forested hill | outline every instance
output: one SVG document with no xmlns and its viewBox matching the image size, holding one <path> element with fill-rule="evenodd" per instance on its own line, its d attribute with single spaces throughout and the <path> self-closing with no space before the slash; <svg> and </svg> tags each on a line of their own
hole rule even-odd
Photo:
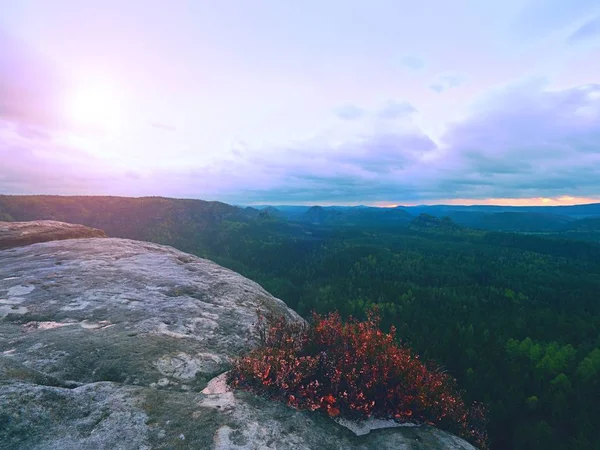
<svg viewBox="0 0 600 450">
<path fill-rule="evenodd" d="M 128 198 L 124 197 L 56 196 L 18 196 L 0 195 L 0 220 L 26 220 L 40 218 L 59 220 L 72 219 L 82 223 L 89 222 L 110 232 L 114 229 L 119 234 L 137 235 L 142 230 L 151 230 L 150 235 L 159 233 L 164 221 L 169 221 L 182 232 L 184 227 L 205 228 L 226 219 L 243 221 L 260 218 L 291 222 L 300 224 L 339 227 L 372 227 L 385 228 L 409 227 L 412 220 L 423 214 L 440 218 L 447 217 L 460 226 L 488 231 L 525 232 L 590 241 L 600 242 L 600 204 L 547 207 L 454 206 L 450 205 L 385 208 L 360 206 L 353 207 L 331 206 L 279 206 L 238 207 L 219 202 L 210 202 L 193 199 L 177 199 L 157 197 Z M 131 226 L 131 230 L 126 230 L 127 225 Z"/>
<path fill-rule="evenodd" d="M 370 207 L 348 208 L 327 208 L 319 206 L 313 206 L 300 216 L 296 217 L 291 217 L 290 220 L 315 224 L 324 225 L 364 226 L 367 225 L 392 226 L 400 226 L 405 225 L 413 219 L 413 216 L 401 208 L 380 208 Z"/>
<path fill-rule="evenodd" d="M 81 224 L 104 230 L 110 236 L 160 242 L 171 242 L 177 245 L 193 240 L 208 233 L 224 220 L 243 222 L 259 216 L 260 211 L 250 208 L 244 209 L 219 202 L 155 197 L 134 198 L 103 196 L 14 196 L 0 195 L 0 220 L 9 221 L 22 221 L 46 219 Z"/>
<path fill-rule="evenodd" d="M 470 229 L 450 218 L 416 214 L 405 223 L 382 226 L 370 218 L 362 223 L 327 222 L 323 224 L 297 219 L 309 209 L 296 210 L 296 219 L 281 217 L 281 208 L 267 210 L 238 208 L 220 203 L 153 198 L 139 199 L 72 197 L 22 197 L 0 196 L 0 214 L 5 220 L 56 219 L 104 229 L 109 236 L 134 238 L 167 244 L 209 258 L 254 280 L 306 317 L 313 310 L 320 312 L 338 310 L 344 315 L 363 317 L 365 309 L 376 303 L 381 309 L 385 327 L 396 325 L 399 337 L 425 357 L 443 365 L 457 380 L 469 400 L 479 400 L 489 404 L 490 432 L 493 449 L 540 449 L 580 450 L 599 449 L 600 399 L 600 244 L 549 238 L 545 234 L 509 233 Z"/>
<path fill-rule="evenodd" d="M 340 226 L 407 226 L 411 219 L 423 214 L 440 218 L 449 217 L 457 224 L 465 227 L 490 231 L 524 232 L 549 234 L 559 237 L 600 242 L 600 204 L 589 204 L 587 205 L 529 207 L 483 206 L 479 205 L 469 206 L 439 205 L 435 206 L 406 206 L 391 208 L 381 208 L 361 206 L 346 207 L 340 206 L 276 206 L 257 206 L 254 208 L 269 212 L 271 216 L 295 222 Z"/>
<path fill-rule="evenodd" d="M 543 215 L 554 215 L 577 219 L 589 217 L 600 217 L 600 203 L 558 206 L 511 206 L 489 205 L 430 205 L 408 206 L 398 206 L 397 208 L 402 209 L 415 216 L 424 213 L 437 216 L 448 216 L 458 212 L 476 212 L 484 214 L 491 214 L 507 212 L 524 213 L 529 213 Z M 308 210 L 311 206 L 269 205 L 257 205 L 253 207 L 258 209 L 269 208 L 274 208 L 284 213 L 289 217 L 298 217 Z M 364 205 L 347 207 L 343 206 L 330 206 L 324 208 L 331 209 L 351 209 L 370 208 Z"/>
</svg>

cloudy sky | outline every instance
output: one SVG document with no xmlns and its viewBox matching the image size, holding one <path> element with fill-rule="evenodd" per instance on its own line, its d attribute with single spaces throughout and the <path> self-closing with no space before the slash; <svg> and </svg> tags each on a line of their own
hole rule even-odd
<svg viewBox="0 0 600 450">
<path fill-rule="evenodd" d="M 600 3 L 596 0 L 506 0 L 501 2 L 428 0 L 304 0 L 300 2 L 273 0 L 170 1 L 0 0 L 0 193 L 147 195 L 200 198 L 242 204 L 366 204 L 381 205 L 439 203 L 558 204 L 600 201 Z"/>
</svg>

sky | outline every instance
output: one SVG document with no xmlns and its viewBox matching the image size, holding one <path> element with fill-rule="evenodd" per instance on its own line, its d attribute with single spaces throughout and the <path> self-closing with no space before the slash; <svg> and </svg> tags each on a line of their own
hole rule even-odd
<svg viewBox="0 0 600 450">
<path fill-rule="evenodd" d="M 33 194 L 159 196 L 216 200 L 237 204 L 363 204 L 380 206 L 447 203 L 462 204 L 568 204 L 600 201 L 600 1 L 591 0 L 506 0 L 502 2 L 427 0 L 304 0 L 300 2 L 273 0 L 170 1 L 0 0 L 0 194 Z"/>
</svg>

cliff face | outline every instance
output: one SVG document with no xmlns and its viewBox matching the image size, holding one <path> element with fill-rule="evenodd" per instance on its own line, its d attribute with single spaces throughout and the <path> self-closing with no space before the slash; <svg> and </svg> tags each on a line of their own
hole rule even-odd
<svg viewBox="0 0 600 450">
<path fill-rule="evenodd" d="M 164 246 L 122 239 L 80 238 L 24 245 L 0 251 L 0 440 L 0 449 L 170 449 L 175 448 L 206 449 L 336 449 L 340 448 L 417 449 L 473 449 L 467 442 L 430 427 L 399 428 L 379 430 L 359 436 L 318 413 L 301 412 L 247 393 L 206 388 L 209 380 L 227 370 L 231 358 L 250 349 L 255 343 L 254 325 L 258 308 L 295 321 L 303 319 L 255 283 L 213 263 Z M 22 224 L 2 224 L 0 237 L 14 235 Z M 30 239 L 60 225 L 37 223 Z M 63 237 L 86 236 L 82 226 L 72 235 Z"/>
</svg>

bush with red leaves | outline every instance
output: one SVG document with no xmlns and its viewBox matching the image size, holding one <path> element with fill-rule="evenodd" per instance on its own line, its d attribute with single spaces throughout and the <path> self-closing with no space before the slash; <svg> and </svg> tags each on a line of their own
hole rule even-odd
<svg viewBox="0 0 600 450">
<path fill-rule="evenodd" d="M 341 416 L 351 419 L 375 417 L 430 424 L 457 434 L 482 448 L 487 448 L 485 411 L 481 405 L 466 406 L 460 395 L 454 379 L 433 365 L 424 363 L 411 350 L 396 343 L 394 327 L 387 334 L 379 330 L 380 318 L 376 310 L 371 310 L 363 323 L 352 319 L 344 323 L 337 312 L 323 317 L 314 313 L 311 325 L 289 324 L 285 320 L 260 317 L 258 325 L 261 345 L 248 355 L 236 360 L 227 380 L 231 386 L 284 401 L 295 408 L 324 411 L 330 416 Z"/>
</svg>

